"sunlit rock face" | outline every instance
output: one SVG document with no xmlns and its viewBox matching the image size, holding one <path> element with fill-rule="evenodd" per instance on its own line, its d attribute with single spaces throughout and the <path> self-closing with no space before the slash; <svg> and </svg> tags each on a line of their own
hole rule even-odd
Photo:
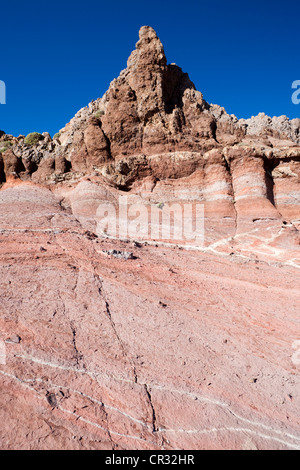
<svg viewBox="0 0 300 470">
<path fill-rule="evenodd" d="M 188 77 L 176 64 L 168 64 L 160 39 L 152 28 L 144 25 L 126 67 L 110 85 L 106 94 L 79 111 L 53 139 L 47 134 L 13 137 L 0 131 L 0 275 L 1 298 L 0 317 L 0 449 L 148 449 L 159 450 L 186 449 L 300 449 L 299 385 L 300 359 L 299 303 L 300 261 L 300 167 L 299 122 L 282 117 L 271 119 L 263 114 L 241 121 L 218 106 L 207 103 Z"/>
</svg>

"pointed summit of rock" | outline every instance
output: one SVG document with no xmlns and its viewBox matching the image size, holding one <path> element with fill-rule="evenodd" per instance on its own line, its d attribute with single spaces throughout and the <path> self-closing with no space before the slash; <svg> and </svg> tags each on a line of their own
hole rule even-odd
<svg viewBox="0 0 300 470">
<path fill-rule="evenodd" d="M 143 40 L 150 41 L 153 39 L 158 39 L 157 33 L 156 32 L 151 26 L 145 25 L 146 26 L 142 26 L 139 31 L 139 36 L 140 40 L 145 39 Z"/>
<path fill-rule="evenodd" d="M 131 54 L 129 58 L 127 63 L 128 67 L 134 67 L 140 65 L 144 67 L 157 65 L 162 67 L 166 66 L 167 62 L 163 46 L 155 31 L 152 27 L 148 26 L 142 26 L 139 31 L 139 40 L 136 44 L 136 48 Z"/>
<path fill-rule="evenodd" d="M 201 130 L 199 136 L 213 138 L 214 128 L 214 117 L 207 115 L 202 115 L 202 111 L 208 107 L 201 93 L 196 91 L 194 85 L 186 74 L 175 64 L 168 65 L 163 46 L 154 29 L 149 26 L 143 26 L 139 32 L 139 39 L 127 62 L 127 68 L 121 72 L 120 76 L 112 82 L 108 91 L 105 96 L 105 114 L 101 120 L 103 130 L 110 141 L 113 156 L 117 159 L 126 154 L 147 154 L 163 152 L 170 152 L 182 147 L 182 136 L 187 135 L 184 139 L 186 149 L 199 148 L 197 138 L 193 144 L 190 134 L 194 134 L 193 126 L 198 124 Z M 201 123 L 198 122 L 201 113 Z M 195 116 L 190 116 L 191 112 Z"/>
</svg>

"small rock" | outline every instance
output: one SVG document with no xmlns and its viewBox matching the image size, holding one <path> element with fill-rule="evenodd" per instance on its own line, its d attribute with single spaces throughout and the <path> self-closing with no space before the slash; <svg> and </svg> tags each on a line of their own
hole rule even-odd
<svg viewBox="0 0 300 470">
<path fill-rule="evenodd" d="M 139 248 L 143 247 L 142 246 L 142 244 L 136 241 L 133 241 L 132 244 L 132 246 Z"/>
<path fill-rule="evenodd" d="M 104 253 L 116 257 L 116 258 L 128 260 L 129 259 L 136 259 L 136 255 L 135 257 L 132 252 L 121 251 L 113 249 L 109 250 L 104 250 Z"/>
<path fill-rule="evenodd" d="M 21 337 L 18 335 L 14 335 L 4 341 L 7 343 L 10 343 L 17 344 L 21 342 Z"/>
<path fill-rule="evenodd" d="M 51 407 L 55 408 L 57 406 L 57 402 L 56 395 L 53 393 L 47 392 L 46 397 L 47 401 Z"/>
</svg>

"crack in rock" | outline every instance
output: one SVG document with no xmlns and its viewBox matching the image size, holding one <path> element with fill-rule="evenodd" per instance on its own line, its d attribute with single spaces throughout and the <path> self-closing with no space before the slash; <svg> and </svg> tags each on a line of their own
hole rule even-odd
<svg viewBox="0 0 300 470">
<path fill-rule="evenodd" d="M 152 399 L 150 391 L 148 388 L 147 384 L 144 384 L 144 388 L 148 401 L 151 410 L 152 418 L 152 432 L 154 433 L 158 431 L 156 414 L 154 406 L 152 402 Z"/>
<path fill-rule="evenodd" d="M 77 332 L 73 322 L 71 320 L 70 324 L 72 333 L 72 342 L 75 353 L 75 357 L 76 365 L 79 366 L 80 366 L 80 361 L 83 360 L 83 356 L 78 350 L 76 343 L 76 336 Z M 83 367 L 84 368 L 85 368 L 84 364 Z"/>
</svg>

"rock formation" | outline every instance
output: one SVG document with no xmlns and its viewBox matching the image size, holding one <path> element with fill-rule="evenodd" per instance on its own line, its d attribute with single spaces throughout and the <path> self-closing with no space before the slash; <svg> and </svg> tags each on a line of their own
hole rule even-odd
<svg viewBox="0 0 300 470">
<path fill-rule="evenodd" d="M 300 449 L 299 404 L 299 351 L 300 183 L 300 121 L 281 117 L 270 118 L 264 115 L 239 120 L 219 106 L 207 103 L 186 74 L 176 64 L 168 64 L 162 44 L 152 28 L 144 25 L 124 71 L 111 83 L 107 92 L 84 108 L 52 139 L 49 134 L 16 137 L 0 132 L 0 254 L 1 258 L 0 363 L 0 448 L 8 449 Z M 200 204 L 204 209 L 204 244 L 168 237 L 161 240 L 160 233 L 120 238 L 98 230 L 99 207 L 116 206 L 121 195 L 130 204 L 154 208 L 163 218 L 167 205 Z"/>
<path fill-rule="evenodd" d="M 205 205 L 206 221 L 206 245 L 218 244 L 224 251 L 222 239 L 227 241 L 232 236 L 236 246 L 237 236 L 242 250 L 261 244 L 266 228 L 273 226 L 272 237 L 279 238 L 293 253 L 292 259 L 298 258 L 299 243 L 296 232 L 299 226 L 299 161 L 300 157 L 299 136 L 299 120 L 282 117 L 271 119 L 263 114 L 246 120 L 239 120 L 219 106 L 208 104 L 186 74 L 175 64 L 168 65 L 162 44 L 152 28 L 145 26 L 140 29 L 140 38 L 128 60 L 127 67 L 111 84 L 104 96 L 78 112 L 53 140 L 45 132 L 35 145 L 27 144 L 24 135 L 17 138 L 5 135 L 1 136 L 2 154 L 0 176 L 3 182 L 11 178 L 45 184 L 51 187 L 64 182 L 75 185 L 87 176 L 92 176 L 94 183 L 88 190 L 97 194 L 99 182 L 111 194 L 112 187 L 153 203 L 188 200 L 200 201 Z M 76 216 L 88 216 L 82 193 L 78 203 L 74 200 L 76 192 L 71 198 L 77 209 Z M 251 242 L 243 243 L 243 233 L 252 231 Z M 89 224 L 95 219 L 96 201 L 89 215 Z"/>
</svg>

